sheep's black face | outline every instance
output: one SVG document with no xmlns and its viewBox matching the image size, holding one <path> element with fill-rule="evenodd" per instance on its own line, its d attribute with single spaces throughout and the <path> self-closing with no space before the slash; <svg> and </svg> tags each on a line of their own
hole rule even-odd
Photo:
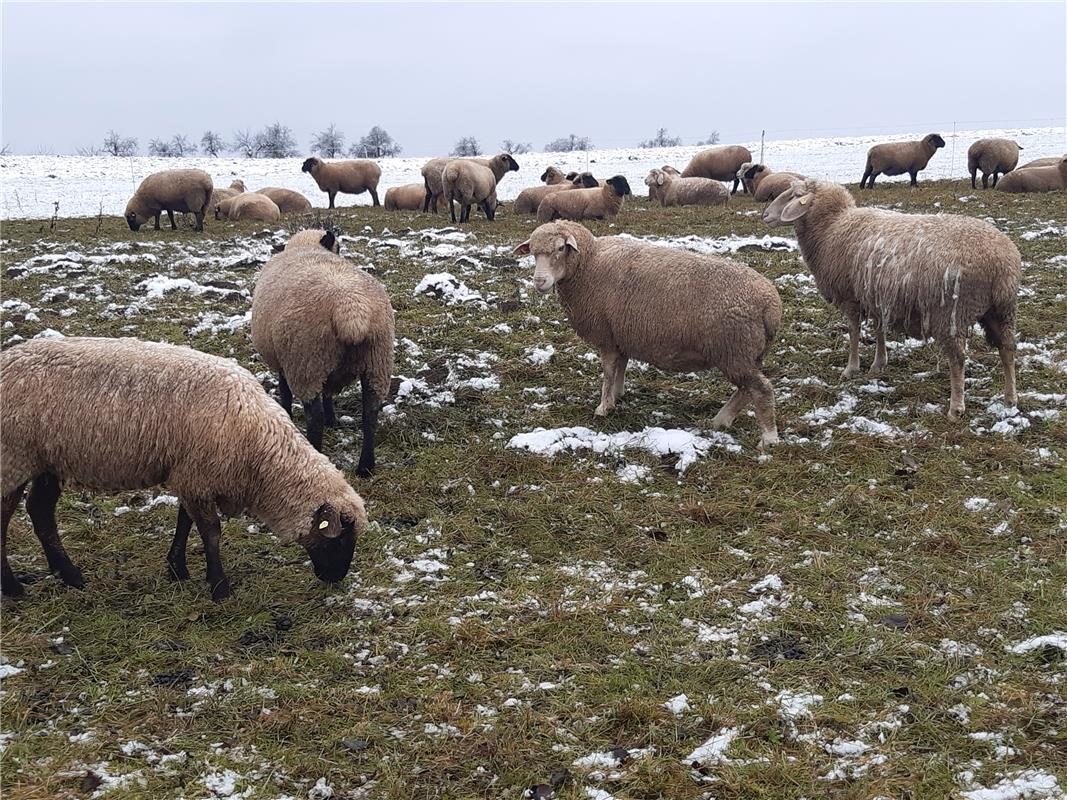
<svg viewBox="0 0 1067 800">
<path fill-rule="evenodd" d="M 307 158 L 303 163 L 302 168 L 302 172 L 311 172 L 318 159 L 314 158 Z"/>
<path fill-rule="evenodd" d="M 754 165 L 744 172 L 743 177 L 746 179 L 753 179 L 760 169 L 760 165 Z"/>
<path fill-rule="evenodd" d="M 935 148 L 942 148 L 946 146 L 946 142 L 941 136 L 937 134 L 933 134 L 930 138 L 931 143 L 934 144 Z"/>
<path fill-rule="evenodd" d="M 606 182 L 612 186 L 615 192 L 621 196 L 630 195 L 632 194 L 631 189 L 625 177 L 621 176 L 615 176 Z"/>
<path fill-rule="evenodd" d="M 506 159 L 508 166 L 508 171 L 519 171 L 519 165 L 512 156 L 506 154 Z"/>
<path fill-rule="evenodd" d="M 126 215 L 126 220 L 128 224 L 130 229 L 135 232 L 139 230 L 141 224 L 138 220 L 135 212 L 131 212 Z"/>
<path fill-rule="evenodd" d="M 343 579 L 349 570 L 354 554 L 356 538 L 353 523 L 342 523 L 340 535 L 331 538 L 320 535 L 317 531 L 313 531 L 302 539 L 302 543 L 307 551 L 312 563 L 315 574 L 323 582 L 336 583 Z"/>
</svg>

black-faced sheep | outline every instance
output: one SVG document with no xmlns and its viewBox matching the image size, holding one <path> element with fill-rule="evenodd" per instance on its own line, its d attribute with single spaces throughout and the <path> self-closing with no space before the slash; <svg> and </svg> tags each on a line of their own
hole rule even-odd
<svg viewBox="0 0 1067 800">
<path fill-rule="evenodd" d="M 1016 168 L 1022 147 L 1015 141 L 1001 138 L 988 138 L 975 141 L 968 149 L 968 169 L 971 179 L 972 189 L 976 188 L 977 171 L 981 170 L 983 190 L 988 188 L 989 175 L 992 175 L 992 186 L 996 187 L 1000 174 L 1006 174 Z"/>
<path fill-rule="evenodd" d="M 537 211 L 537 222 L 547 222 L 557 219 L 579 220 L 590 219 L 609 219 L 617 215 L 622 209 L 625 196 L 632 194 L 628 183 L 624 176 L 618 175 L 607 180 L 602 187 L 577 189 L 550 194 L 541 201 Z"/>
<path fill-rule="evenodd" d="M 422 174 L 424 179 L 425 193 L 423 211 L 432 209 L 433 213 L 437 213 L 438 203 L 444 195 L 442 180 L 443 170 L 448 163 L 454 160 L 460 160 L 469 161 L 489 168 L 493 173 L 498 184 L 509 171 L 516 171 L 520 168 L 514 158 L 509 153 L 501 153 L 489 159 L 475 158 L 460 159 L 442 158 L 435 158 L 426 163 L 422 169 Z M 454 210 L 450 208 L 454 220 Z"/>
<path fill-rule="evenodd" d="M 723 145 L 709 148 L 696 154 L 682 172 L 681 177 L 701 177 L 721 181 L 733 181 L 731 194 L 736 193 L 740 182 L 737 176 L 738 170 L 743 163 L 752 161 L 752 154 L 746 147 L 734 145 Z"/>
<path fill-rule="evenodd" d="M 150 218 L 154 218 L 154 229 L 159 231 L 161 212 L 166 211 L 173 231 L 177 229 L 173 212 L 193 213 L 196 219 L 195 230 L 203 231 L 204 216 L 208 213 L 213 187 L 212 179 L 206 172 L 196 169 L 178 169 L 153 173 L 143 180 L 126 206 L 125 218 L 131 230 L 136 231 Z"/>
<path fill-rule="evenodd" d="M 454 203 L 460 204 L 460 223 L 468 223 L 472 204 L 477 204 L 483 211 L 488 221 L 494 220 L 497 205 L 496 178 L 489 168 L 467 160 L 457 159 L 448 163 L 442 172 L 443 197 L 449 202 L 451 219 L 456 222 Z"/>
<path fill-rule="evenodd" d="M 916 186 L 918 172 L 924 169 L 937 150 L 946 146 L 945 140 L 938 134 L 930 133 L 921 140 L 897 142 L 874 145 L 869 149 L 864 173 L 861 179 L 860 188 L 873 188 L 878 174 L 893 176 L 909 173 L 912 186 Z"/>
<path fill-rule="evenodd" d="M 995 187 L 998 191 L 1013 193 L 1040 193 L 1067 189 L 1067 155 L 1051 166 L 1028 167 L 1024 169 L 1018 169 L 1004 176 Z"/>
<path fill-rule="evenodd" d="M 806 179 L 806 176 L 791 172 L 775 172 L 765 165 L 757 164 L 749 166 L 741 174 L 742 180 L 746 182 L 753 199 L 759 202 L 769 202 L 788 189 L 793 181 Z"/>
<path fill-rule="evenodd" d="M 568 173 L 571 177 L 560 183 L 531 187 L 522 190 L 512 204 L 511 209 L 513 214 L 535 214 L 542 200 L 548 195 L 560 191 L 564 191 L 576 188 L 589 187 L 598 185 L 589 173 L 578 174 L 577 172 Z M 584 185 L 582 175 L 589 176 Z"/>
<path fill-rule="evenodd" d="M 366 191 L 370 193 L 374 206 L 380 205 L 377 190 L 382 170 L 374 161 L 364 160 L 354 160 L 326 162 L 316 157 L 310 157 L 303 162 L 302 171 L 311 175 L 320 189 L 329 195 L 329 208 L 335 208 L 335 198 L 338 193 L 358 195 Z"/>
</svg>

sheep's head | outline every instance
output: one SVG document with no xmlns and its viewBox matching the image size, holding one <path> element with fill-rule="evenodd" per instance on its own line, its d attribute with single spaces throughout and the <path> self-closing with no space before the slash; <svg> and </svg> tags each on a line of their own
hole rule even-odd
<svg viewBox="0 0 1067 800">
<path fill-rule="evenodd" d="M 644 182 L 648 187 L 657 186 L 661 186 L 669 180 L 673 176 L 664 169 L 652 169 L 649 173 Z"/>
<path fill-rule="evenodd" d="M 285 250 L 292 250 L 300 248 L 322 248 L 334 254 L 339 254 L 340 246 L 338 238 L 333 229 L 309 228 L 294 233 L 285 245 Z"/>
<path fill-rule="evenodd" d="M 519 171 L 519 166 L 515 159 L 510 154 L 504 153 L 499 156 L 499 157 L 507 167 L 507 171 Z"/>
<path fill-rule="evenodd" d="M 606 184 L 612 188 L 617 195 L 621 196 L 632 195 L 632 192 L 626 178 L 620 175 L 616 175 L 606 181 Z"/>
<path fill-rule="evenodd" d="M 810 180 L 804 181 L 798 180 L 792 182 L 789 188 L 772 201 L 763 214 L 763 221 L 771 227 L 790 224 L 804 216 L 816 205 L 816 182 Z"/>
<path fill-rule="evenodd" d="M 575 171 L 571 171 L 564 176 L 566 181 L 574 182 L 579 178 L 579 173 Z"/>
<path fill-rule="evenodd" d="M 243 181 L 239 179 L 232 181 L 229 188 L 239 193 L 242 193 L 246 191 L 246 187 Z"/>
<path fill-rule="evenodd" d="M 681 172 L 672 166 L 670 165 L 664 165 L 660 168 L 663 172 L 671 175 L 680 176 Z"/>
<path fill-rule="evenodd" d="M 322 164 L 321 160 L 316 157 L 308 157 L 303 163 L 301 170 L 306 173 L 313 173 L 318 166 Z"/>
<path fill-rule="evenodd" d="M 582 188 L 596 188 L 600 185 L 597 179 L 589 172 L 581 172 L 573 181 Z"/>
<path fill-rule="evenodd" d="M 357 533 L 365 529 L 367 523 L 365 511 L 358 517 L 346 518 L 329 503 L 324 503 L 314 514 L 309 531 L 299 539 L 311 559 L 316 576 L 325 582 L 334 583 L 344 578 L 348 571 L 353 558 Z"/>
<path fill-rule="evenodd" d="M 542 182 L 548 185 L 556 184 L 566 180 L 560 170 L 553 166 L 549 166 L 543 173 L 540 178 Z"/>
<path fill-rule="evenodd" d="M 224 215 L 222 211 L 222 203 L 216 203 L 214 210 L 214 216 L 216 220 L 220 220 L 224 219 Z"/>
<path fill-rule="evenodd" d="M 747 180 L 753 180 L 756 176 L 768 171 L 768 168 L 762 164 L 749 164 L 743 165 L 742 169 L 744 170 L 740 177 Z M 748 169 L 744 169 L 746 165 Z"/>
<path fill-rule="evenodd" d="M 139 230 L 139 227 L 147 221 L 147 217 L 140 215 L 134 210 L 128 208 L 125 214 L 125 218 L 131 230 L 135 232 Z"/>
<path fill-rule="evenodd" d="M 923 141 L 928 145 L 933 146 L 935 150 L 946 146 L 946 142 L 939 134 L 931 133 L 926 136 Z"/>
<path fill-rule="evenodd" d="M 571 222 L 554 222 L 544 224 L 535 229 L 530 238 L 516 247 L 512 253 L 519 255 L 533 255 L 535 259 L 533 278 L 534 285 L 538 292 L 545 294 L 551 291 L 552 287 L 568 278 L 578 266 L 581 253 L 579 242 L 579 233 L 586 230 L 581 225 Z"/>
</svg>

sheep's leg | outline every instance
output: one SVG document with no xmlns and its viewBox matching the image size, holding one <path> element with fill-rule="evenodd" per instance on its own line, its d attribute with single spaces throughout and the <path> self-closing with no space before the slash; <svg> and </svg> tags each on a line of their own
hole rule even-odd
<svg viewBox="0 0 1067 800">
<path fill-rule="evenodd" d="M 160 228 L 161 211 L 154 214 L 154 229 L 158 231 L 162 228 Z"/>
<path fill-rule="evenodd" d="M 729 427 L 734 421 L 736 417 L 748 404 L 752 398 L 750 392 L 745 388 L 739 386 L 731 396 L 722 408 L 711 421 L 712 428 L 717 429 L 724 429 Z"/>
<path fill-rule="evenodd" d="M 423 206 L 422 209 L 423 213 L 427 213 L 430 208 L 432 198 L 433 200 L 433 195 L 430 189 L 427 187 L 425 190 Z M 436 204 L 434 207 L 434 213 L 436 213 Z"/>
<path fill-rule="evenodd" d="M 27 510 L 32 521 L 34 530 L 45 553 L 50 572 L 60 578 L 64 584 L 77 588 L 84 588 L 84 580 L 80 571 L 70 560 L 62 545 L 56 522 L 55 511 L 61 491 L 60 481 L 53 475 L 46 473 L 35 478 L 31 485 L 27 500 Z"/>
<path fill-rule="evenodd" d="M 914 187 L 918 185 L 917 182 L 917 177 L 918 171 L 909 172 L 910 180 L 910 185 Z"/>
<path fill-rule="evenodd" d="M 992 187 L 995 188 L 997 184 L 999 177 L 999 172 L 994 171 L 992 178 Z"/>
<path fill-rule="evenodd" d="M 293 415 L 292 406 L 293 395 L 290 387 L 284 374 L 280 372 L 278 377 L 279 383 L 278 389 L 279 391 L 279 399 L 280 403 L 290 417 L 290 419 Z"/>
<path fill-rule="evenodd" d="M 950 398 L 948 414 L 948 418 L 953 420 L 957 419 L 965 412 L 964 389 L 965 365 L 965 356 L 961 339 L 950 339 L 942 345 L 949 362 L 950 374 Z"/>
<path fill-rule="evenodd" d="M 336 192 L 328 192 L 329 201 L 328 208 L 331 209 L 335 208 L 335 200 Z"/>
<path fill-rule="evenodd" d="M 614 389 L 614 396 L 617 401 L 625 395 L 625 372 L 630 357 L 626 355 L 621 355 L 615 372 Z"/>
<path fill-rule="evenodd" d="M 976 182 L 977 170 L 970 171 L 972 190 L 976 189 Z M 986 188 L 985 183 L 985 175 L 983 175 L 983 188 Z"/>
<path fill-rule="evenodd" d="M 736 194 L 738 187 L 739 183 L 740 183 L 739 179 L 735 177 L 733 181 L 733 185 L 731 190 L 731 194 Z"/>
<path fill-rule="evenodd" d="M 495 211 L 491 208 L 488 200 L 482 202 L 482 208 L 488 221 L 493 221 L 495 218 Z"/>
<path fill-rule="evenodd" d="M 983 189 L 987 189 L 988 187 L 989 174 L 983 172 L 982 177 L 982 181 Z M 972 188 L 975 188 L 973 184 L 974 183 L 972 180 Z M 995 177 L 994 179 L 994 187 L 995 185 Z"/>
<path fill-rule="evenodd" d="M 219 601 L 231 595 L 231 587 L 222 565 L 220 553 L 221 525 L 217 512 L 212 505 L 182 501 L 182 506 L 187 509 L 192 519 L 196 524 L 203 542 L 207 566 L 207 579 L 214 601 Z"/>
<path fill-rule="evenodd" d="M 614 351 L 601 351 L 601 357 L 603 376 L 601 401 L 595 412 L 595 416 L 605 416 L 613 410 L 616 400 L 614 390 L 616 379 L 616 372 L 623 357 L 621 353 Z"/>
<path fill-rule="evenodd" d="M 887 354 L 885 332 L 885 327 L 881 320 L 876 320 L 875 324 L 876 346 L 876 355 L 869 371 L 872 374 L 876 374 L 882 371 L 887 362 Z"/>
<path fill-rule="evenodd" d="M 192 518 L 183 506 L 179 504 L 175 533 L 166 558 L 168 566 L 167 577 L 173 581 L 187 580 L 190 576 L 187 566 L 186 555 L 187 540 L 192 526 Z"/>
<path fill-rule="evenodd" d="M 858 306 L 847 306 L 844 311 L 848 317 L 849 327 L 849 354 L 848 363 L 842 374 L 842 379 L 849 379 L 860 372 L 860 361 L 859 348 L 861 317 L 861 312 Z"/>
<path fill-rule="evenodd" d="M 1013 327 L 999 319 L 990 316 L 980 320 L 990 343 L 998 348 L 1004 375 L 1004 393 L 1005 403 L 1012 406 L 1017 404 L 1015 372 L 1015 339 Z"/>
<path fill-rule="evenodd" d="M 24 483 L 0 500 L 0 593 L 6 596 L 21 596 L 24 592 L 24 588 L 15 576 L 8 562 L 6 550 L 6 541 L 9 524 L 23 494 L 26 484 Z"/>
<path fill-rule="evenodd" d="M 381 400 L 371 387 L 369 380 L 365 375 L 361 377 L 362 418 L 361 422 L 363 441 L 360 457 L 356 472 L 359 477 L 369 477 L 373 472 L 375 465 L 375 437 Z"/>
<path fill-rule="evenodd" d="M 377 193 L 376 188 L 368 188 L 369 191 L 372 197 L 373 202 L 373 206 L 380 206 L 379 198 Z"/>
<path fill-rule="evenodd" d="M 873 189 L 875 185 L 875 179 L 879 173 L 871 172 L 868 180 L 868 184 L 866 188 Z"/>
<path fill-rule="evenodd" d="M 455 205 L 452 201 L 451 195 L 448 200 L 450 219 L 452 223 L 456 223 Z M 462 215 L 462 207 L 461 209 L 461 217 Z"/>
<path fill-rule="evenodd" d="M 761 449 L 779 443 L 779 438 L 776 425 L 775 410 L 775 400 L 772 385 L 768 379 L 760 373 L 757 373 L 749 384 L 748 388 L 755 408 L 757 422 L 760 432 L 760 441 L 759 445 Z"/>
<path fill-rule="evenodd" d="M 334 399 L 332 395 L 324 392 L 323 399 L 324 422 L 326 427 L 337 427 L 337 422 L 334 406 Z"/>
<path fill-rule="evenodd" d="M 176 222 L 174 216 L 173 211 L 167 208 L 167 213 L 168 217 L 172 230 L 177 230 Z"/>
<path fill-rule="evenodd" d="M 315 449 L 321 452 L 324 428 L 324 410 L 321 394 L 309 402 L 305 404 L 305 412 L 307 419 L 307 437 L 309 441 Z"/>
<path fill-rule="evenodd" d="M 871 178 L 872 172 L 872 168 L 868 164 L 861 179 L 860 184 L 860 189 L 865 188 L 865 185 L 869 178 Z M 873 185 L 873 179 L 872 181 L 872 187 Z"/>
<path fill-rule="evenodd" d="M 204 226 L 205 212 L 195 212 L 194 215 L 196 221 L 195 223 L 194 230 L 201 232 L 204 230 Z"/>
</svg>

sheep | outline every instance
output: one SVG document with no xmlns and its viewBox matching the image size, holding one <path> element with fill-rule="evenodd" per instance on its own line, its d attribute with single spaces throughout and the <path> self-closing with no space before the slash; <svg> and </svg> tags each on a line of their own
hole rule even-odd
<svg viewBox="0 0 1067 800">
<path fill-rule="evenodd" d="M 694 155 L 682 173 L 681 177 L 700 177 L 722 181 L 733 181 L 731 194 L 736 193 L 740 182 L 737 176 L 737 171 L 743 163 L 752 161 L 752 154 L 746 147 L 735 145 L 724 145 L 709 148 Z"/>
<path fill-rule="evenodd" d="M 380 206 L 377 189 L 381 174 L 381 169 L 374 161 L 364 160 L 354 160 L 326 162 L 316 157 L 309 157 L 303 163 L 301 170 L 311 175 L 320 189 L 329 195 L 329 208 L 335 208 L 335 198 L 338 193 L 359 195 L 366 190 L 370 193 L 374 206 Z"/>
<path fill-rule="evenodd" d="M 1044 157 L 1029 162 L 1016 168 L 1017 170 L 1048 166 L 1056 166 L 1062 158 L 1059 157 Z"/>
<path fill-rule="evenodd" d="M 775 172 L 765 165 L 761 164 L 754 164 L 748 166 L 741 174 L 742 180 L 746 182 L 754 200 L 761 202 L 769 202 L 789 188 L 793 181 L 806 179 L 806 176 L 791 172 Z"/>
<path fill-rule="evenodd" d="M 173 231 L 177 229 L 173 212 L 193 213 L 196 219 L 195 231 L 203 231 L 204 218 L 208 210 L 213 188 L 212 178 L 205 172 L 197 169 L 164 170 L 151 174 L 144 179 L 128 202 L 124 216 L 131 230 L 137 231 L 150 217 L 154 217 L 154 229 L 159 231 L 161 212 L 166 211 Z"/>
<path fill-rule="evenodd" d="M 514 214 L 531 214 L 536 213 L 537 209 L 544 197 L 555 192 L 578 188 L 591 188 L 600 184 L 588 173 L 568 173 L 571 177 L 560 183 L 526 188 L 521 191 L 513 203 L 512 210 Z"/>
<path fill-rule="evenodd" d="M 461 159 L 441 158 L 431 159 L 422 169 L 425 191 L 423 211 L 429 211 L 432 203 L 433 213 L 437 213 L 438 203 L 444 192 L 442 182 L 442 174 L 446 165 L 453 160 L 460 160 L 469 161 L 489 168 L 493 173 L 498 184 L 509 171 L 517 171 L 519 168 L 517 163 L 509 153 L 501 153 L 490 159 L 472 158 Z M 452 221 L 456 221 L 451 207 Z"/>
<path fill-rule="evenodd" d="M 386 191 L 384 199 L 385 210 L 417 211 L 421 209 L 423 204 L 425 189 L 423 183 L 415 183 L 390 188 Z"/>
<path fill-rule="evenodd" d="M 1022 259 L 1011 239 L 987 222 L 969 217 L 946 215 L 914 215 L 870 208 L 857 208 L 851 192 L 836 184 L 809 180 L 799 181 L 772 202 L 762 217 L 771 226 L 793 223 L 802 255 L 822 296 L 848 316 L 850 334 L 849 355 L 843 378 L 853 377 L 860 369 L 859 347 L 860 323 L 866 315 L 874 321 L 877 347 L 871 373 L 877 373 L 886 365 L 886 331 L 900 331 L 914 337 L 934 338 L 949 360 L 951 389 L 948 417 L 956 420 L 964 411 L 964 344 L 974 321 L 980 323 L 990 344 L 998 348 L 1004 374 L 1004 401 L 1009 405 L 1016 404 L 1014 325 Z"/>
<path fill-rule="evenodd" d="M 208 207 L 209 210 L 213 211 L 216 205 L 225 199 L 228 199 L 246 191 L 245 184 L 240 180 L 233 180 L 228 188 L 215 188 L 212 192 Z"/>
<path fill-rule="evenodd" d="M 1010 193 L 1059 191 L 1067 188 L 1067 155 L 1056 161 L 1055 166 L 1042 166 L 1019 169 L 1005 175 L 995 187 L 996 190 Z"/>
<path fill-rule="evenodd" d="M 560 218 L 573 220 L 594 219 L 609 219 L 617 215 L 622 209 L 625 195 L 632 195 L 629 184 L 623 176 L 617 175 L 607 180 L 603 187 L 578 189 L 550 194 L 541 201 L 537 211 L 537 222 L 547 222 Z"/>
<path fill-rule="evenodd" d="M 292 190 L 276 187 L 266 187 L 256 190 L 256 193 L 267 197 L 277 205 L 281 214 L 298 213 L 308 213 L 313 209 L 309 200 L 300 193 Z"/>
<path fill-rule="evenodd" d="M 469 221 L 471 203 L 476 202 L 484 209 L 488 220 L 494 219 L 496 206 L 496 184 L 510 171 L 518 171 L 519 165 L 510 154 L 502 153 L 490 159 L 455 159 L 447 163 L 441 173 L 441 185 L 443 195 L 449 204 L 451 222 L 456 222 L 455 211 L 452 201 L 459 201 L 461 205 L 461 222 Z"/>
<path fill-rule="evenodd" d="M 241 220 L 276 221 L 280 218 L 280 209 L 269 197 L 255 192 L 245 192 L 222 201 L 215 206 L 215 219 Z"/>
<path fill-rule="evenodd" d="M 568 180 L 560 170 L 554 166 L 549 166 L 543 173 L 540 179 L 545 185 L 554 185 L 561 184 Z"/>
<path fill-rule="evenodd" d="M 649 183 L 647 175 L 645 182 L 649 188 L 648 199 L 654 202 L 659 202 L 660 198 L 661 190 L 660 186 L 654 183 Z M 658 169 L 665 173 L 676 176 L 682 175 L 677 169 L 669 165 L 663 165 Z"/>
<path fill-rule="evenodd" d="M 726 258 L 649 244 L 629 237 L 594 237 L 586 227 L 573 222 L 555 222 L 539 226 L 514 252 L 535 256 L 534 287 L 543 295 L 555 288 L 569 321 L 579 337 L 599 350 L 603 371 L 601 399 L 594 414 L 605 417 L 623 395 L 625 368 L 631 357 L 663 369 L 683 372 L 718 368 L 737 389 L 711 422 L 715 428 L 727 428 L 750 401 L 755 407 L 762 448 L 778 442 L 773 387 L 762 371 L 762 359 L 771 347 L 782 318 L 782 302 L 772 282 L 749 267 Z"/>
<path fill-rule="evenodd" d="M 1022 147 L 1016 141 L 1000 138 L 987 138 L 975 141 L 968 149 L 968 170 L 971 177 L 972 189 L 976 189 L 976 178 L 978 169 L 982 171 L 982 181 L 983 189 L 988 188 L 988 177 L 992 175 L 994 189 L 1000 174 L 1010 173 L 1016 167 Z"/>
<path fill-rule="evenodd" d="M 334 233 L 325 231 L 303 232 L 291 238 L 285 249 L 263 265 L 253 295 L 251 315 L 251 341 L 267 365 L 278 375 L 280 402 L 291 416 L 294 395 L 302 401 L 307 418 L 308 438 L 314 448 L 321 451 L 324 426 L 336 426 L 333 397 L 358 377 L 361 387 L 363 444 L 356 474 L 368 477 L 375 467 L 374 440 L 379 410 L 389 391 L 394 362 L 394 312 L 386 290 L 378 280 L 334 253 Z"/>
<path fill-rule="evenodd" d="M 731 196 L 721 182 L 703 178 L 686 178 L 678 177 L 660 169 L 653 169 L 644 181 L 650 188 L 650 197 L 652 193 L 652 186 L 657 187 L 656 197 L 662 206 L 700 205 L 713 206 L 726 204 Z"/>
<path fill-rule="evenodd" d="M 82 589 L 85 579 L 64 551 L 56 525 L 55 510 L 63 481 L 94 491 L 140 490 L 161 484 L 179 497 L 178 525 L 167 558 L 170 579 L 187 580 L 186 541 L 194 521 L 203 539 L 209 587 L 216 602 L 230 595 L 230 586 L 220 558 L 220 515 L 250 514 L 281 537 L 304 545 L 319 579 L 335 583 L 347 575 L 358 536 L 368 525 L 363 501 L 329 460 L 310 446 L 278 404 L 269 397 L 253 375 L 233 361 L 180 346 L 129 339 L 67 337 L 33 340 L 4 350 L 0 358 L 4 402 L 0 411 L 0 446 L 2 507 L 0 588 L 6 596 L 24 592 L 5 556 L 8 526 L 28 483 L 27 510 L 51 570 L 67 585 Z"/>
<path fill-rule="evenodd" d="M 873 146 L 869 149 L 863 176 L 860 183 L 860 188 L 873 188 L 878 174 L 892 176 L 909 173 L 911 186 L 917 186 L 917 173 L 924 169 L 937 150 L 946 146 L 945 140 L 938 134 L 930 133 L 921 140 L 886 143 Z"/>
<path fill-rule="evenodd" d="M 321 229 L 310 228 L 298 231 L 291 236 L 286 244 L 282 249 L 296 249 L 302 247 L 321 247 L 335 254 L 340 254 L 340 243 L 333 231 L 325 231 Z"/>
</svg>

